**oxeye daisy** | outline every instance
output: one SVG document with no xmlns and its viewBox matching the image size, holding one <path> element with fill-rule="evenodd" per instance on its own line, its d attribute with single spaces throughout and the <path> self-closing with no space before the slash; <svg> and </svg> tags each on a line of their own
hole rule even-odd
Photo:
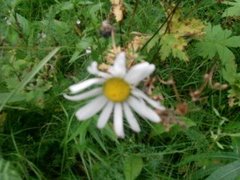
<svg viewBox="0 0 240 180">
<path fill-rule="evenodd" d="M 77 110 L 76 114 L 77 120 L 83 121 L 88 119 L 101 111 L 97 124 L 97 128 L 103 128 L 113 113 L 113 125 L 115 133 L 119 137 L 124 137 L 124 127 L 123 122 L 124 116 L 127 121 L 131 129 L 136 132 L 140 132 L 140 128 L 134 113 L 135 112 L 143 118 L 157 123 L 161 121 L 161 119 L 155 111 L 150 106 L 156 109 L 162 110 L 166 109 L 160 103 L 149 98 L 144 92 L 137 88 L 138 84 L 147 77 L 155 70 L 155 66 L 146 62 L 134 65 L 127 71 L 125 53 L 122 52 L 117 55 L 113 65 L 109 67 L 108 72 L 99 71 L 97 62 L 93 62 L 87 69 L 89 73 L 96 76 L 96 77 L 84 81 L 70 86 L 69 88 L 71 95 L 64 94 L 65 98 L 72 101 L 78 101 L 90 98 L 93 98 L 86 105 Z M 88 87 L 95 86 L 91 89 Z"/>
</svg>

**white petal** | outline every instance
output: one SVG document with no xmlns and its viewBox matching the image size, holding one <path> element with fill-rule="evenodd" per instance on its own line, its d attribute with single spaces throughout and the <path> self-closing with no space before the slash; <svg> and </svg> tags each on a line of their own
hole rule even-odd
<svg viewBox="0 0 240 180">
<path fill-rule="evenodd" d="M 125 52 L 122 52 L 118 54 L 114 62 L 113 66 L 110 67 L 108 71 L 110 71 L 108 72 L 115 76 L 122 77 L 126 74 L 126 61 Z"/>
<path fill-rule="evenodd" d="M 153 107 L 160 110 L 165 110 L 166 108 L 162 105 L 159 103 L 161 102 L 155 101 L 147 96 L 145 93 L 140 90 L 136 88 L 132 90 L 132 94 L 138 98 L 142 98 L 143 99 L 149 104 Z"/>
<path fill-rule="evenodd" d="M 97 62 L 93 61 L 95 62 L 92 62 L 90 66 L 88 66 L 87 70 L 90 74 L 105 78 L 107 78 L 111 77 L 111 75 L 107 73 L 100 71 L 99 71 L 97 66 L 98 66 Z"/>
<path fill-rule="evenodd" d="M 104 82 L 104 79 L 100 78 L 91 78 L 93 79 L 89 79 L 85 81 L 75 84 L 70 86 L 69 89 L 71 92 L 72 93 L 77 93 L 95 84 L 100 84 Z"/>
<path fill-rule="evenodd" d="M 125 80 L 131 84 L 136 85 L 141 81 L 143 80 L 151 74 L 152 74 L 155 69 L 155 65 L 147 63 L 148 62 L 146 62 L 139 64 L 135 65 L 129 70 L 124 78 Z"/>
<path fill-rule="evenodd" d="M 145 105 L 143 101 L 140 101 L 135 98 L 131 96 L 132 97 L 129 97 L 128 101 L 127 101 L 132 109 L 136 112 L 141 116 L 146 118 L 154 122 L 160 122 L 161 120 L 160 118 L 155 111 L 154 111 L 147 106 Z"/>
<path fill-rule="evenodd" d="M 102 88 L 98 88 L 91 90 L 85 93 L 80 94 L 76 95 L 70 96 L 66 94 L 63 95 L 64 97 L 65 98 L 72 101 L 78 101 L 89 98 L 90 97 L 92 97 L 98 95 L 102 93 Z"/>
<path fill-rule="evenodd" d="M 97 65 L 98 65 L 96 61 L 92 62 L 87 68 L 87 71 L 91 74 L 96 75 L 94 74 L 98 73 L 98 70 Z"/>
<path fill-rule="evenodd" d="M 80 120 L 80 121 L 88 119 L 97 113 L 103 108 L 107 101 L 107 99 L 103 96 L 99 96 L 97 97 L 89 102 L 89 103 L 82 107 L 76 112 L 76 117 L 77 115 L 78 120 Z"/>
<path fill-rule="evenodd" d="M 123 138 L 124 138 L 123 120 L 123 116 L 122 107 L 120 103 L 116 103 L 114 109 L 114 130 L 117 136 Z"/>
<path fill-rule="evenodd" d="M 129 124 L 132 130 L 136 132 L 140 132 L 140 128 L 138 122 L 134 116 L 134 113 L 133 115 L 132 111 L 127 103 L 123 103 L 123 105 L 124 113 Z"/>
<path fill-rule="evenodd" d="M 104 108 L 100 115 L 99 119 L 98 120 L 97 127 L 99 128 L 103 128 L 106 124 L 108 121 L 110 116 L 113 109 L 113 105 L 115 105 L 111 102 L 108 102 L 106 106 Z"/>
</svg>

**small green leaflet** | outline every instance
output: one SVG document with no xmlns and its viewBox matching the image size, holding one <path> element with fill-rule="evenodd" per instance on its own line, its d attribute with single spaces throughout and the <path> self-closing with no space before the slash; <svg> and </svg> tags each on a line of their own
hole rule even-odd
<svg viewBox="0 0 240 180">
<path fill-rule="evenodd" d="M 235 2 L 231 2 L 231 1 L 224 2 L 224 4 L 230 5 L 232 7 L 228 7 L 224 12 L 222 15 L 222 17 L 233 16 L 240 16 L 240 0 L 235 0 Z"/>
<path fill-rule="evenodd" d="M 240 36 L 231 36 L 232 32 L 229 30 L 225 30 L 219 25 L 213 26 L 212 27 L 210 23 L 206 28 L 205 32 L 206 34 L 203 40 L 197 43 L 196 45 L 196 49 L 199 55 L 205 58 L 212 59 L 214 56 L 219 55 L 219 57 L 224 64 L 230 59 L 233 60 L 235 57 L 231 50 L 229 50 L 229 47 L 240 47 Z"/>
<path fill-rule="evenodd" d="M 133 154 L 129 156 L 125 159 L 124 164 L 124 169 L 125 179 L 128 180 L 132 180 L 136 179 L 141 172 L 141 171 L 143 167 L 143 161 L 141 157 L 136 155 L 133 155 Z"/>
</svg>

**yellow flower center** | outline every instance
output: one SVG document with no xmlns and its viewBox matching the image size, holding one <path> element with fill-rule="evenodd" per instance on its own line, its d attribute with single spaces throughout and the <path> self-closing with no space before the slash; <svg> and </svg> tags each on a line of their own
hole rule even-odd
<svg viewBox="0 0 240 180">
<path fill-rule="evenodd" d="M 107 80 L 106 81 L 103 86 L 103 94 L 110 100 L 114 102 L 122 102 L 126 100 L 129 97 L 131 89 L 129 84 L 124 80 L 120 78 L 111 78 Z"/>
</svg>

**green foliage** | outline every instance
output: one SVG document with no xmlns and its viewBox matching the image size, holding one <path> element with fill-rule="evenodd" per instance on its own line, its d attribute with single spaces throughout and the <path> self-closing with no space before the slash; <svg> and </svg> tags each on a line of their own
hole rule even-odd
<svg viewBox="0 0 240 180">
<path fill-rule="evenodd" d="M 0 179 L 5 180 L 20 180 L 22 179 L 18 172 L 17 172 L 16 168 L 14 168 L 13 164 L 11 162 L 7 161 L 2 158 L 0 160 Z"/>
<path fill-rule="evenodd" d="M 222 15 L 222 17 L 233 16 L 240 16 L 240 10 L 239 12 L 240 6 L 240 0 L 234 0 L 233 2 L 229 1 L 224 1 L 224 4 L 226 4 L 232 7 L 228 7 L 224 12 Z"/>
<path fill-rule="evenodd" d="M 161 48 L 159 54 L 160 52 L 161 59 L 165 60 L 166 58 L 172 54 L 174 56 L 172 57 L 179 58 L 181 60 L 188 61 L 188 57 L 186 53 L 184 52 L 182 47 L 184 47 L 186 46 L 186 42 L 183 39 L 175 37 L 176 36 L 169 34 L 165 34 L 167 35 L 163 35 L 160 42 Z"/>
<path fill-rule="evenodd" d="M 0 107 L 0 111 L 2 110 L 10 98 L 13 96 L 25 87 L 32 79 L 42 68 L 58 51 L 61 48 L 56 48 L 50 52 L 43 60 L 42 58 L 42 61 L 34 67 L 33 67 L 32 71 L 27 74 L 26 75 L 22 81 L 17 84 L 15 89 L 4 99 Z"/>
<path fill-rule="evenodd" d="M 222 180 L 230 180 L 239 178 L 240 174 L 240 160 L 236 160 L 238 161 L 235 161 L 219 168 L 210 175 L 206 180 L 215 180 L 217 179 Z"/>
<path fill-rule="evenodd" d="M 232 33 L 230 30 L 226 30 L 222 29 L 220 25 L 213 26 L 209 23 L 205 31 L 205 36 L 202 41 L 198 42 L 196 45 L 196 50 L 199 55 L 205 58 L 211 59 L 218 55 L 220 59 L 224 65 L 234 60 L 235 56 L 229 48 L 230 47 L 235 47 L 233 48 L 240 47 L 239 41 L 240 43 L 240 36 L 232 36 L 231 37 Z"/>
<path fill-rule="evenodd" d="M 151 0 L 134 2 L 129 0 L 124 0 L 124 20 L 120 23 L 115 22 L 110 11 L 111 7 L 110 1 L 48 0 L 2 0 L 0 4 L 0 123 L 0 179 L 108 179 L 202 179 L 235 179 L 239 176 L 240 126 L 239 119 L 240 94 L 239 53 L 240 43 L 239 19 L 239 0 L 218 3 L 214 0 L 192 1 L 182 0 L 178 6 L 178 1 L 156 1 Z M 135 63 L 143 59 L 154 64 L 156 68 L 154 75 L 141 87 L 157 99 L 164 99 L 163 103 L 167 107 L 166 111 L 160 113 L 163 121 L 157 125 L 136 117 L 141 125 L 141 132 L 137 134 L 131 131 L 124 120 L 124 126 L 126 135 L 126 139 L 118 139 L 113 131 L 111 119 L 104 129 L 98 130 L 96 126 L 98 115 L 84 122 L 77 121 L 74 111 L 87 102 L 72 103 L 65 100 L 62 95 L 70 84 L 88 78 L 86 67 L 95 59 L 99 64 L 107 62 L 106 57 L 113 42 L 110 38 L 104 38 L 99 33 L 102 21 L 108 19 L 115 30 L 115 44 L 128 51 L 128 45 L 135 35 L 151 40 L 145 44 L 136 44 L 145 48 L 131 54 L 138 59 L 130 63 Z M 195 102 L 191 100 L 189 93 L 195 90 L 201 90 L 201 85 L 206 82 L 202 77 L 215 66 L 211 80 L 200 93 L 199 101 Z M 211 89 L 215 82 L 220 83 L 228 83 L 229 87 L 228 91 Z M 182 102 L 187 103 L 183 110 L 175 107 Z M 177 5 L 176 11 L 171 15 L 173 2 Z M 175 82 L 175 90 L 171 87 L 170 76 Z M 91 55 L 86 52 L 87 48 L 91 48 Z M 177 88 L 179 97 L 173 93 Z M 167 17 L 168 21 L 164 24 Z"/>
<path fill-rule="evenodd" d="M 197 53 L 201 56 L 205 58 L 211 59 L 218 55 L 219 59 L 221 60 L 222 66 L 222 70 L 223 78 L 231 85 L 231 89 L 227 92 L 229 92 L 229 97 L 232 101 L 231 106 L 240 104 L 240 98 L 239 79 L 239 75 L 237 72 L 237 66 L 235 61 L 235 57 L 234 53 L 228 48 L 235 48 L 240 47 L 240 36 L 232 36 L 232 31 L 230 30 L 224 30 L 220 25 L 212 26 L 211 27 L 210 23 L 206 29 L 206 34 L 203 40 L 202 41 L 197 43 L 195 48 L 196 48 Z"/>
<path fill-rule="evenodd" d="M 127 157 L 124 162 L 124 172 L 126 180 L 132 180 L 136 179 L 139 175 L 142 169 L 143 165 L 143 161 L 141 157 L 135 155 L 131 155 Z"/>
</svg>

